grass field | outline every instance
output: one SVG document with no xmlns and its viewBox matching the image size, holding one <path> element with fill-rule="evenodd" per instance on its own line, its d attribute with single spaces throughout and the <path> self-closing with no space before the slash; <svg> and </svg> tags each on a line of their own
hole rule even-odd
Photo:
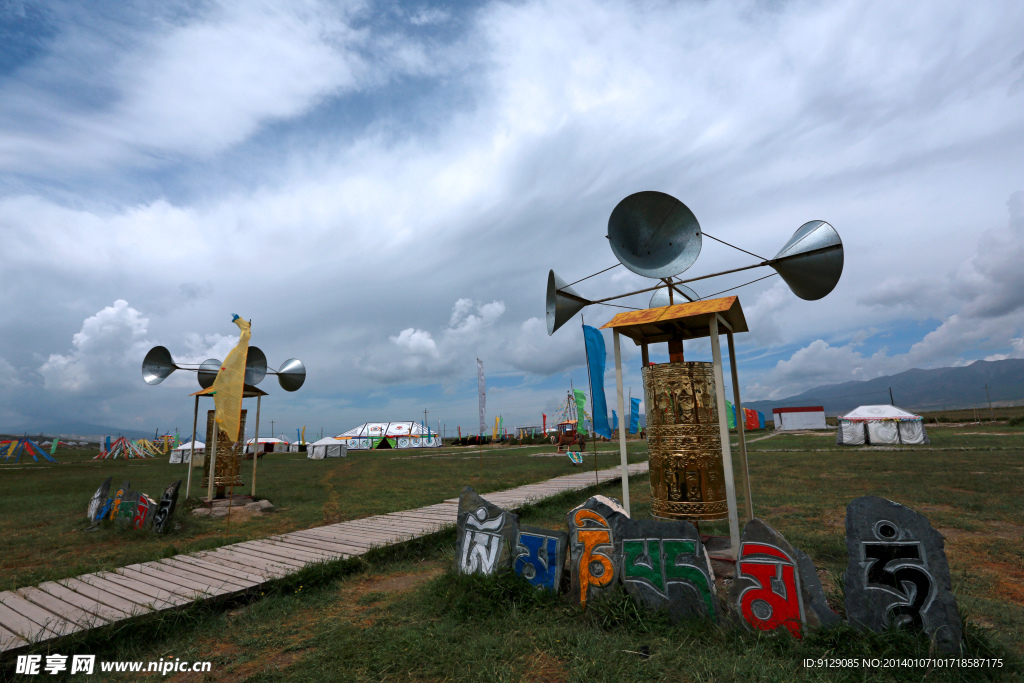
<svg viewBox="0 0 1024 683">
<path fill-rule="evenodd" d="M 533 447 L 455 448 L 397 451 L 353 452 L 346 458 L 311 461 L 302 453 L 267 454 L 257 465 L 257 495 L 274 503 L 274 512 L 239 522 L 239 517 L 212 519 L 193 516 L 184 500 L 183 482 L 173 531 L 163 536 L 119 529 L 109 524 L 95 531 L 85 531 L 87 503 L 104 478 L 112 476 L 112 492 L 124 481 L 158 500 L 166 485 L 186 476 L 186 466 L 169 464 L 167 459 L 92 461 L 98 451 L 74 450 L 58 452 L 59 464 L 40 463 L 0 464 L 0 590 L 102 570 L 304 528 L 429 505 L 457 496 L 466 483 L 483 492 L 502 490 L 578 471 L 565 457 L 529 457 L 535 453 L 552 453 L 553 447 Z M 600 445 L 597 460 L 601 470 L 619 463 L 619 455 L 610 443 Z M 644 442 L 629 442 L 632 463 L 647 457 Z M 242 478 L 248 485 L 252 480 L 252 461 L 243 461 Z M 201 468 L 194 469 L 192 495 L 200 495 Z M 588 452 L 583 468 L 594 469 L 594 456 Z"/>
<path fill-rule="evenodd" d="M 452 574 L 455 536 L 451 531 L 348 561 L 313 567 L 268 589 L 265 594 L 214 605 L 202 605 L 92 632 L 50 649 L 60 653 L 89 652 L 108 660 L 212 660 L 212 675 L 178 674 L 168 680 L 305 681 L 339 680 L 490 681 L 928 681 L 1021 680 L 1024 651 L 1024 451 L 1024 430 L 997 424 L 956 428 L 928 426 L 932 442 L 928 447 L 837 448 L 832 434 L 748 434 L 755 513 L 813 557 L 833 608 L 842 614 L 841 575 L 847 564 L 843 523 L 846 505 L 860 494 L 888 497 L 925 514 L 944 535 L 958 603 L 965 620 L 967 655 L 1002 658 L 1003 669 L 854 668 L 822 669 L 804 667 L 804 659 L 927 657 L 927 639 L 903 634 L 863 634 L 844 628 L 796 642 L 788 638 L 757 636 L 726 626 L 666 623 L 660 616 L 637 612 L 622 595 L 591 605 L 585 613 L 557 598 L 538 593 L 513 577 L 463 577 Z M 270 532 L 435 502 L 466 482 L 488 492 L 565 473 L 563 458 L 530 458 L 516 451 L 486 452 L 482 482 L 476 453 L 421 459 L 394 454 L 356 456 L 342 463 L 304 461 L 290 455 L 260 471 L 268 472 L 266 494 L 280 511 L 232 529 L 232 538 L 249 538 L 250 529 Z M 166 545 L 185 547 L 225 541 L 224 521 L 188 520 L 175 536 L 155 544 L 113 530 L 102 536 L 71 531 L 82 522 L 59 519 L 80 514 L 100 472 L 82 468 L 92 476 L 65 512 L 50 517 L 50 531 L 34 523 L 31 532 L 19 531 L 25 542 L 76 558 L 102 546 L 107 563 L 130 547 L 158 555 Z M 563 529 L 565 513 L 595 491 L 566 494 L 524 510 L 523 523 Z M 46 504 L 9 502 L 12 476 L 0 476 L 3 531 L 20 527 L 9 518 Z M 631 481 L 634 517 L 649 516 L 650 500 L 646 476 Z M 69 552 L 45 539 L 55 532 L 75 539 Z M 704 524 L 701 531 L 726 532 L 724 523 Z M 43 472 L 19 476 L 22 488 Z M 619 485 L 608 485 L 600 492 L 618 497 Z M 615 453 L 607 453 L 601 467 L 614 465 Z M 48 570 L 25 566 L 22 577 Z M 161 487 L 169 469 L 155 473 Z M 631 460 L 644 457 L 640 443 Z M 142 468 L 121 470 L 134 478 Z M 431 486 L 445 492 L 430 497 Z"/>
</svg>

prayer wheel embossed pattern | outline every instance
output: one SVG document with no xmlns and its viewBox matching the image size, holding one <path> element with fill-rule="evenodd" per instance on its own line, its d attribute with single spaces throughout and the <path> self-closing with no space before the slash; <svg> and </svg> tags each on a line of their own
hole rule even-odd
<svg viewBox="0 0 1024 683">
<path fill-rule="evenodd" d="M 647 433 L 652 499 L 652 516 L 659 518 L 681 520 L 716 520 L 728 517 L 721 439 L 712 362 L 673 362 L 645 367 L 643 373 L 647 411 Z"/>
<path fill-rule="evenodd" d="M 231 487 L 242 487 L 241 466 L 244 439 L 232 444 L 229 437 L 223 430 L 219 430 L 216 443 L 216 459 L 214 481 L 214 488 Z M 209 471 L 210 459 L 209 454 L 213 440 L 213 431 L 215 423 L 215 410 L 208 410 L 206 441 L 207 456 L 204 460 L 204 466 L 203 477 L 201 486 L 205 489 L 209 484 Z M 245 434 L 245 425 L 246 411 L 242 409 L 240 419 L 240 434 Z"/>
</svg>

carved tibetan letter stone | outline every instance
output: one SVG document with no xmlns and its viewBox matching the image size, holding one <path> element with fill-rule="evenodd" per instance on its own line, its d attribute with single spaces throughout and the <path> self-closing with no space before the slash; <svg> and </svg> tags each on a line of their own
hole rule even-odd
<svg viewBox="0 0 1024 683">
<path fill-rule="evenodd" d="M 475 493 L 473 489 L 467 486 L 461 491 L 457 520 L 457 549 L 456 565 L 459 572 L 469 574 L 474 573 L 493 574 L 497 569 L 510 567 L 512 555 L 518 539 L 518 516 L 488 502 Z"/>
<path fill-rule="evenodd" d="M 619 564 L 613 529 L 619 518 L 627 518 L 625 511 L 617 500 L 601 496 L 595 496 L 568 513 L 569 544 L 572 599 L 585 608 L 587 600 L 611 588 L 616 582 Z"/>
<path fill-rule="evenodd" d="M 793 546 L 779 533 L 760 519 L 752 519 L 744 528 L 737 565 L 736 578 L 729 591 L 729 602 L 746 626 L 755 630 L 772 631 L 782 628 L 801 640 L 809 630 L 836 625 L 842 620 L 828 606 L 819 577 L 809 556 Z"/>
<path fill-rule="evenodd" d="M 534 586 L 556 592 L 560 585 L 568 541 L 568 533 L 530 526 L 520 526 L 516 554 L 513 563 L 513 570 L 524 577 Z"/>
<path fill-rule="evenodd" d="M 613 524 L 616 551 L 621 560 L 619 576 L 627 591 L 638 603 L 650 609 L 667 611 L 674 621 L 695 618 L 709 618 L 716 621 L 719 610 L 713 571 L 696 527 L 688 521 L 635 520 L 621 515 Z"/>
<path fill-rule="evenodd" d="M 172 517 L 175 510 L 181 479 L 166 488 L 159 502 L 157 510 L 154 517 L 154 531 L 157 533 L 165 533 L 170 530 Z"/>
<path fill-rule="evenodd" d="M 866 496 L 855 499 L 847 508 L 846 528 L 849 563 L 845 575 L 847 619 L 854 627 L 878 632 L 891 627 L 924 631 L 942 652 L 959 653 L 962 637 L 962 624 L 951 588 L 951 579 L 942 536 L 931 526 L 927 518 L 900 504 L 878 497 Z"/>
<path fill-rule="evenodd" d="M 93 495 L 88 505 L 87 512 L 87 516 L 90 523 L 96 523 L 102 509 L 107 500 L 109 493 L 110 485 L 112 481 L 112 477 L 108 477 L 99 487 Z"/>
</svg>

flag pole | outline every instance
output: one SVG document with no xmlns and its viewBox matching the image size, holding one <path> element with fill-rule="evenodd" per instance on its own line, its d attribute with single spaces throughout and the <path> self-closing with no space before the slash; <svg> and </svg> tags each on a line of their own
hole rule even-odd
<svg viewBox="0 0 1024 683">
<path fill-rule="evenodd" d="M 253 478 L 251 490 L 251 495 L 255 500 L 256 494 L 256 473 L 258 458 L 258 435 L 260 415 L 261 400 L 261 396 L 257 395 L 257 408 L 254 439 L 253 454 Z"/>
<path fill-rule="evenodd" d="M 590 389 L 592 409 L 592 424 L 595 426 L 593 443 L 594 447 L 595 477 L 595 486 L 599 485 L 597 453 L 596 440 L 597 436 L 596 427 L 596 407 L 594 401 L 594 394 L 592 380 L 590 374 L 589 350 L 587 349 L 585 329 L 584 331 L 585 324 L 581 314 L 581 328 L 584 332 L 585 352 L 587 363 L 588 384 Z"/>
<path fill-rule="evenodd" d="M 190 494 L 190 487 L 192 476 L 192 470 L 194 466 L 194 459 L 198 410 L 199 400 L 199 396 L 196 394 L 195 401 L 194 416 L 191 447 L 189 464 L 187 476 L 186 493 L 186 500 Z"/>
<path fill-rule="evenodd" d="M 623 388 L 619 331 L 613 328 L 613 342 L 616 371 L 617 399 L 619 414 L 619 431 L 621 478 L 623 497 L 623 504 L 628 517 L 630 514 L 629 481 L 625 426 L 625 419 L 623 401 Z"/>
</svg>

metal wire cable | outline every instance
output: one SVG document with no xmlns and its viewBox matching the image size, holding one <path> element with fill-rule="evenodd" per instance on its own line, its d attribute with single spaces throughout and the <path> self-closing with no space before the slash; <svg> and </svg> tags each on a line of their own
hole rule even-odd
<svg viewBox="0 0 1024 683">
<path fill-rule="evenodd" d="M 701 301 L 702 300 L 717 296 L 720 294 L 728 292 L 748 285 L 773 276 L 778 274 L 777 272 L 773 272 L 768 275 L 734 287 L 703 297 L 701 297 Z"/>
<path fill-rule="evenodd" d="M 564 286 L 567 287 L 574 285 L 585 280 L 600 274 L 620 265 L 622 263 L 618 263 L 605 269 L 576 281 Z"/>
<path fill-rule="evenodd" d="M 760 259 L 764 261 L 768 259 L 738 247 L 713 236 L 706 232 L 702 232 L 701 234 L 725 245 L 733 248 Z"/>
</svg>

